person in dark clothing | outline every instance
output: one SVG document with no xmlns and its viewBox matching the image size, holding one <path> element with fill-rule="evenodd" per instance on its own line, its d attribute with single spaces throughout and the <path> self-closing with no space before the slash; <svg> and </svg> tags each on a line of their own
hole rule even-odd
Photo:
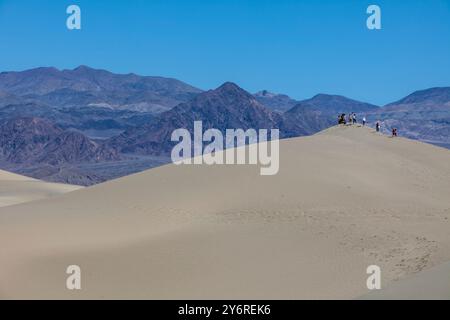
<svg viewBox="0 0 450 320">
<path fill-rule="evenodd" d="M 393 137 L 397 137 L 397 128 L 393 128 L 392 131 L 392 135 Z"/>
<path fill-rule="evenodd" d="M 381 128 L 380 123 L 378 120 L 376 123 L 376 132 L 380 132 L 380 126 Z"/>
</svg>

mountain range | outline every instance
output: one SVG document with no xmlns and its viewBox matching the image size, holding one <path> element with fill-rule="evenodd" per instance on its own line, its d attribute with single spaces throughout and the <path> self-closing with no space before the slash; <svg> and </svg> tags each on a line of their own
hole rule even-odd
<svg viewBox="0 0 450 320">
<path fill-rule="evenodd" d="M 50 181 L 89 185 L 150 168 L 170 161 L 169 155 L 173 144 L 170 140 L 171 133 L 177 128 L 185 128 L 191 131 L 195 120 L 202 120 L 204 129 L 215 128 L 223 131 L 228 128 L 279 129 L 281 138 L 286 138 L 313 134 L 335 124 L 339 113 L 356 112 L 361 119 L 364 115 L 371 125 L 376 121 L 381 121 L 382 127 L 386 132 L 395 126 L 401 135 L 450 147 L 450 88 L 434 88 L 416 92 L 398 101 L 382 107 L 336 95 L 319 94 L 309 99 L 301 101 L 265 90 L 252 94 L 228 81 L 216 89 L 204 91 L 177 80 L 160 77 L 146 77 L 133 74 L 122 75 L 81 66 L 73 70 L 60 70 L 53 68 L 40 68 L 19 72 L 0 72 L 0 162 L 1 168 Z"/>
<path fill-rule="evenodd" d="M 59 70 L 55 68 L 38 68 L 20 72 L 0 72 L 0 90 L 10 95 L 9 100 L 18 97 L 25 101 L 60 107 L 100 106 L 115 109 L 121 109 L 150 112 L 158 112 L 169 109 L 182 102 L 187 101 L 202 91 L 194 87 L 174 79 L 159 77 L 145 77 L 134 74 L 116 74 L 103 70 L 96 70 L 83 65 L 72 70 Z"/>
</svg>

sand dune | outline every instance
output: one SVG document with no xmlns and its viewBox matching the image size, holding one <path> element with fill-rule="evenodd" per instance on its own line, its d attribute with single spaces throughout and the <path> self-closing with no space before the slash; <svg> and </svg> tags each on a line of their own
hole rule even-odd
<svg viewBox="0 0 450 320">
<path fill-rule="evenodd" d="M 407 278 L 450 260 L 450 151 L 403 138 L 394 139 L 374 133 L 369 128 L 335 127 L 314 136 L 285 140 L 280 143 L 280 172 L 274 176 L 260 176 L 258 166 L 166 166 L 49 199 L 0 209 L 0 298 L 53 298 L 74 299 L 83 298 L 212 299 L 221 298 L 352 299 L 368 294 L 366 267 L 375 263 L 382 268 L 382 287 L 389 287 L 399 279 Z M 76 264 L 82 268 L 82 291 L 66 290 L 66 266 Z"/>
<path fill-rule="evenodd" d="M 81 187 L 68 185 L 44 182 L 31 178 L 0 170 L 0 207 L 8 206 L 40 199 L 44 199 L 79 189 Z"/>
<path fill-rule="evenodd" d="M 400 281 L 393 283 L 385 289 L 374 291 L 360 298 L 367 300 L 394 300 L 398 299 L 407 300 L 450 300 L 450 263 L 445 263 L 419 273 Z"/>
</svg>

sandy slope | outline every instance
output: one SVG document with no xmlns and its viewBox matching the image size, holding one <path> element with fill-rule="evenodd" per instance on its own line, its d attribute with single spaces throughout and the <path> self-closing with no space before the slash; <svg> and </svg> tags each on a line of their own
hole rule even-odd
<svg viewBox="0 0 450 320">
<path fill-rule="evenodd" d="M 0 209 L 0 298 L 312 298 L 354 298 L 366 294 L 366 267 L 377 263 L 382 269 L 383 287 L 398 279 L 407 277 L 450 260 L 450 151 L 402 138 L 394 139 L 376 134 L 367 128 L 333 128 L 314 136 L 282 141 L 280 145 L 280 173 L 275 176 L 260 176 L 257 166 L 166 166 L 60 196 L 52 199 Z M 66 291 L 66 266 L 76 264 L 82 268 L 82 291 Z"/>
<path fill-rule="evenodd" d="M 0 207 L 8 206 L 40 199 L 43 199 L 78 189 L 81 187 L 52 183 L 48 183 L 12 173 L 0 170 Z"/>
<path fill-rule="evenodd" d="M 398 299 L 409 300 L 450 300 L 450 262 L 448 262 L 416 274 L 403 280 L 393 283 L 385 288 L 385 289 L 373 291 L 361 297 L 361 299 L 370 300 L 376 300 L 380 299 L 385 300 L 394 300 Z"/>
</svg>

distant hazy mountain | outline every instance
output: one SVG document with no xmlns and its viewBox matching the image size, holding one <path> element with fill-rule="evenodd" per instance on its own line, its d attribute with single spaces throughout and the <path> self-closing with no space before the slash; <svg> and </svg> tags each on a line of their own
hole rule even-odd
<svg viewBox="0 0 450 320">
<path fill-rule="evenodd" d="M 286 95 L 282 94 L 278 94 L 272 93 L 266 90 L 264 90 L 254 94 L 255 98 L 262 104 L 268 108 L 272 110 L 280 112 L 284 112 L 294 107 L 299 102 L 293 99 Z"/>
<path fill-rule="evenodd" d="M 0 127 L 0 158 L 13 163 L 23 163 L 35 160 L 39 155 L 45 145 L 61 134 L 63 130 L 57 127 L 47 120 L 35 118 L 18 118 L 2 124 Z"/>
<path fill-rule="evenodd" d="M 100 143 L 95 142 L 78 132 L 64 130 L 53 124 L 48 120 L 36 118 L 15 118 L 17 119 L 7 121 L 0 126 L 0 163 L 4 167 L 11 168 L 17 172 L 25 172 L 32 169 L 33 176 L 38 177 L 45 177 L 46 174 L 53 175 L 55 172 L 59 174 L 60 182 L 68 182 L 68 175 L 74 175 L 73 168 L 69 168 L 70 165 L 77 165 L 84 162 L 102 162 L 122 159 L 115 151 Z M 98 180 L 92 181 L 86 178 L 91 174 L 81 171 L 76 174 L 78 182 L 82 184 L 89 184 L 92 182 L 101 182 Z M 61 169 L 65 167 L 65 174 L 61 174 Z"/>
<path fill-rule="evenodd" d="M 69 107 L 55 108 L 44 104 L 32 102 L 24 102 L 22 101 L 16 104 L 9 104 L 0 107 L 0 123 L 5 121 L 23 117 L 47 119 L 54 124 L 64 129 L 75 129 L 80 131 L 91 138 L 108 138 L 119 134 L 129 128 L 138 125 L 144 124 L 154 117 L 152 114 L 127 110 L 116 110 L 108 108 L 98 107 Z M 2 100 L 0 97 L 0 105 Z"/>
<path fill-rule="evenodd" d="M 386 109 L 392 107 L 397 108 L 402 105 L 417 106 L 421 108 L 428 106 L 438 108 L 442 108 L 448 111 L 448 104 L 450 100 L 450 87 L 437 87 L 424 90 L 417 91 L 398 101 L 385 106 Z"/>
<path fill-rule="evenodd" d="M 379 109 L 377 106 L 336 95 L 318 94 L 312 98 L 298 102 L 295 106 L 284 113 L 283 115 L 285 123 L 284 128 L 287 135 L 292 136 L 298 136 L 300 132 L 304 135 L 313 134 L 336 124 L 338 114 L 354 112 L 360 117 L 364 116 L 368 112 Z"/>
<path fill-rule="evenodd" d="M 97 162 L 116 160 L 120 159 L 119 155 L 113 150 L 88 138 L 84 135 L 78 132 L 72 131 L 64 131 L 46 144 L 43 148 L 39 156 L 36 160 L 37 163 L 45 163 L 53 165 L 66 164 L 68 163 L 73 164 L 92 161 Z"/>
<path fill-rule="evenodd" d="M 90 139 L 78 132 L 64 130 L 56 126 L 47 120 L 36 118 L 19 118 L 8 121 L 0 126 L 0 158 L 13 163 L 46 163 L 54 165 L 61 163 L 78 163 L 84 161 L 101 161 L 116 160 L 120 157 L 112 150 L 107 149 L 105 146 Z"/>
<path fill-rule="evenodd" d="M 283 114 L 284 122 L 283 128 L 286 136 L 293 137 L 301 135 L 309 135 L 314 134 L 320 131 L 336 124 L 334 117 L 327 114 L 311 107 L 307 105 L 300 103 L 294 107 Z"/>
<path fill-rule="evenodd" d="M 300 106 L 308 108 L 319 112 L 323 115 L 327 116 L 331 116 L 336 121 L 338 114 L 345 113 L 355 112 L 356 113 L 361 113 L 373 111 L 378 109 L 378 106 L 363 102 L 358 101 L 341 96 L 337 95 L 319 94 L 310 99 L 304 100 L 299 103 Z"/>
<path fill-rule="evenodd" d="M 450 87 L 444 87 L 442 88 L 433 88 L 425 90 L 417 91 L 398 101 L 387 105 L 370 115 L 370 119 L 372 122 L 380 120 L 385 131 L 388 132 L 394 127 L 398 129 L 400 135 L 415 139 L 433 143 L 450 148 Z"/>
<path fill-rule="evenodd" d="M 125 153 L 152 154 L 156 155 L 168 153 L 174 144 L 170 142 L 172 132 L 179 128 L 186 128 L 192 132 L 194 121 L 202 120 L 204 130 L 211 128 L 219 129 L 224 133 L 227 128 L 240 128 L 245 130 L 249 128 L 259 129 L 268 128 L 266 129 L 278 128 L 282 122 L 282 115 L 270 110 L 256 100 L 254 96 L 232 83 L 228 82 L 216 89 L 207 91 L 198 95 L 189 102 L 181 104 L 170 110 L 159 115 L 149 124 L 131 129 L 110 141 L 109 145 Z"/>
<path fill-rule="evenodd" d="M 182 102 L 186 102 L 202 91 L 178 80 L 160 77 L 146 77 L 133 74 L 116 74 L 103 70 L 93 69 L 85 66 L 81 66 L 73 70 L 59 70 L 55 68 L 39 68 L 18 72 L 0 72 L 0 92 L 5 92 L 29 101 L 60 107 L 87 106 L 95 106 L 157 113 L 169 109 Z"/>
</svg>

